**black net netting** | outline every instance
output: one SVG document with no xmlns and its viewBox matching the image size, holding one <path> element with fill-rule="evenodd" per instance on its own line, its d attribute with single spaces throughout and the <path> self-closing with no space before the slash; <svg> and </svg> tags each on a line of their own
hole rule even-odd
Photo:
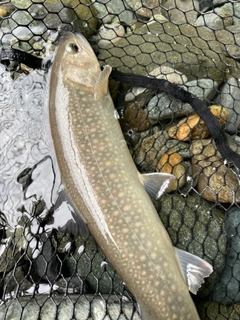
<svg viewBox="0 0 240 320">
<path fill-rule="evenodd" d="M 71 219 L 74 209 L 61 189 L 61 177 L 56 163 L 50 134 L 47 107 L 47 100 L 49 84 L 48 73 L 44 70 L 28 68 L 27 64 L 11 61 L 8 65 L 0 63 L 0 319 L 13 320 L 22 319 L 33 320 L 141 319 L 139 308 L 134 297 L 112 266 L 91 235 L 87 237 L 66 232 L 66 225 L 75 224 Z M 196 96 L 207 105 L 224 130 L 231 148 L 240 154 L 240 89 L 239 85 L 240 71 L 240 1 L 207 0 L 13 0 L 0 2 L 0 34 L 1 48 L 14 48 L 44 59 L 52 56 L 60 36 L 67 31 L 82 33 L 90 43 L 101 65 L 109 64 L 112 68 L 120 71 L 168 80 Z M 173 174 L 178 178 L 159 200 L 153 200 L 162 222 L 175 246 L 203 258 L 213 266 L 213 272 L 205 281 L 196 296 L 192 296 L 201 320 L 240 319 L 240 309 L 240 190 L 235 168 L 220 155 L 206 125 L 190 105 L 162 91 L 129 85 L 111 80 L 109 86 L 122 129 L 132 156 L 140 172 L 164 172 Z M 159 319 L 176 319 L 169 315 L 159 314 Z"/>
</svg>

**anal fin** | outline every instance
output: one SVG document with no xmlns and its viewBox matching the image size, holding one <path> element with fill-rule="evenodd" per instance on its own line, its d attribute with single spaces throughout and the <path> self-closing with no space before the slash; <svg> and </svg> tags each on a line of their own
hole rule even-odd
<svg viewBox="0 0 240 320">
<path fill-rule="evenodd" d="M 188 285 L 189 291 L 193 293 L 194 294 L 196 294 L 198 290 L 204 282 L 203 278 L 207 277 L 212 273 L 213 269 L 211 265 L 206 261 L 197 256 L 177 248 L 175 248 L 176 252 L 183 274 Z"/>
</svg>

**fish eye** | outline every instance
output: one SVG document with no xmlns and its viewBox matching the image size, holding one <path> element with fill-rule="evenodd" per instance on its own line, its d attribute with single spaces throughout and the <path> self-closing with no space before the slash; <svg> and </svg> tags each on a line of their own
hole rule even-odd
<svg viewBox="0 0 240 320">
<path fill-rule="evenodd" d="M 79 50 L 78 46 L 74 43 L 70 43 L 70 45 L 69 43 L 66 49 L 69 53 L 77 53 Z"/>
</svg>

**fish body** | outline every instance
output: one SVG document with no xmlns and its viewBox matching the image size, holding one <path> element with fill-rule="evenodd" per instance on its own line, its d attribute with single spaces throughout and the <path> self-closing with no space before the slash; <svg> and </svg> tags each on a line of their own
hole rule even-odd
<svg viewBox="0 0 240 320">
<path fill-rule="evenodd" d="M 133 161 L 126 144 L 119 124 L 111 97 L 108 91 L 108 79 L 111 69 L 108 65 L 101 71 L 98 61 L 89 44 L 82 35 L 74 35 L 68 32 L 61 40 L 54 59 L 51 73 L 49 111 L 52 135 L 58 163 L 62 177 L 62 181 L 70 197 L 77 209 L 84 217 L 90 231 L 102 249 L 113 266 L 141 305 L 155 319 L 197 320 L 199 317 L 191 298 L 175 250 L 167 233 L 161 222 L 149 196 L 145 190 L 139 173 Z"/>
</svg>

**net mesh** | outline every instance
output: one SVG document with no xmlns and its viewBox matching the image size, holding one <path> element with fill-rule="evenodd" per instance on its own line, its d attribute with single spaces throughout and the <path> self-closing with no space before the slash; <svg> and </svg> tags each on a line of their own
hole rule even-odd
<svg viewBox="0 0 240 320">
<path fill-rule="evenodd" d="M 63 231 L 63 216 L 69 217 L 70 208 L 66 200 L 57 205 L 53 200 L 60 183 L 60 178 L 55 166 L 49 135 L 46 110 L 47 80 L 44 72 L 31 70 L 22 64 L 11 62 L 7 71 L 1 65 L 0 93 L 0 172 L 0 290 L 1 296 L 0 319 L 140 319 L 140 314 L 133 296 L 112 267 L 92 237 L 77 237 Z M 92 46 L 101 65 L 108 64 L 119 71 L 164 78 L 179 85 L 196 96 L 210 107 L 218 122 L 224 127 L 232 150 L 239 151 L 240 96 L 239 81 L 240 72 L 239 63 L 240 54 L 239 47 L 240 5 L 239 1 L 207 0 L 194 1 L 186 0 L 35 0 L 0 1 L 0 38 L 2 47 L 13 47 L 43 58 L 53 53 L 58 35 L 68 31 L 83 33 Z M 217 151 L 206 126 L 189 105 L 162 92 L 138 87 L 132 87 L 111 81 L 110 89 L 130 151 L 140 172 L 172 172 L 178 180 L 167 193 L 154 203 L 174 245 L 205 259 L 213 265 L 214 272 L 205 282 L 194 299 L 201 319 L 239 319 L 240 309 L 240 292 L 239 288 L 240 272 L 240 192 L 238 180 L 232 167 L 228 166 Z"/>
</svg>

